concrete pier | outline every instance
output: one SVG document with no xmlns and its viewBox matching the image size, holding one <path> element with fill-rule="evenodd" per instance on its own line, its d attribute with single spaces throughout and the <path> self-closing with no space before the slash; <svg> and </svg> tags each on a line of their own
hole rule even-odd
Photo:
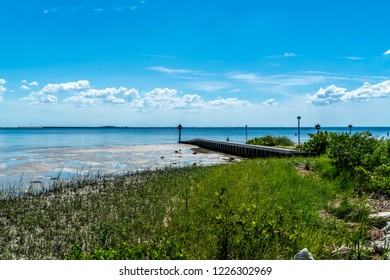
<svg viewBox="0 0 390 280">
<path fill-rule="evenodd" d="M 214 141 L 215 140 L 196 139 L 185 141 L 180 141 L 180 143 L 187 144 L 195 145 L 201 148 L 219 152 L 238 156 L 248 158 L 273 157 L 278 157 L 301 156 L 307 156 L 307 153 L 300 151 L 281 148 L 270 147 L 268 146 L 251 145 L 232 142 Z"/>
</svg>

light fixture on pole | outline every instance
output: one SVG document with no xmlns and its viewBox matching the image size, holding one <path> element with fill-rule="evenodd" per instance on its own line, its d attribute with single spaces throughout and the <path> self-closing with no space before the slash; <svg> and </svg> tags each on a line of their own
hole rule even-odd
<svg viewBox="0 0 390 280">
<path fill-rule="evenodd" d="M 320 124 L 316 124 L 315 127 L 316 130 L 317 128 L 317 133 L 318 135 L 321 128 L 321 125 Z"/>
</svg>

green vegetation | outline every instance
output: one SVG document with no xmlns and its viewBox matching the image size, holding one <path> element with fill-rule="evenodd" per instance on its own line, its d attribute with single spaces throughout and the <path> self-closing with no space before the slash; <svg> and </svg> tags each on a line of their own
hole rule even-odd
<svg viewBox="0 0 390 280">
<path fill-rule="evenodd" d="M 310 154 L 324 155 L 329 160 L 327 165 L 321 166 L 328 171 L 322 173 L 329 173 L 332 169 L 330 178 L 335 179 L 336 177 L 343 178 L 351 184 L 353 188 L 359 192 L 373 193 L 390 195 L 390 139 L 375 139 L 369 132 L 351 134 L 345 133 L 330 133 L 322 132 L 310 135 L 311 139 L 304 143 L 303 149 Z"/>
<path fill-rule="evenodd" d="M 275 137 L 271 136 L 267 135 L 269 136 L 255 138 L 253 139 L 248 140 L 246 143 L 247 144 L 257 145 L 268 146 L 289 147 L 293 147 L 294 145 L 294 143 L 287 137 Z"/>
<path fill-rule="evenodd" d="M 321 172 L 332 173 L 324 168 L 330 166 L 328 158 L 299 158 L 277 159 L 263 159 L 247 160 L 237 163 L 207 167 L 193 167 L 158 171 L 113 178 L 105 177 L 76 182 L 69 186 L 58 186 L 41 194 L 15 195 L 0 199 L 0 259 L 290 259 L 303 248 L 308 248 L 316 259 L 358 259 L 375 257 L 363 245 L 368 238 L 367 231 L 371 226 L 368 220 L 369 211 L 364 197 L 354 198 L 354 191 L 335 180 L 328 180 L 310 172 L 314 168 L 322 167 Z M 337 248 L 347 246 L 351 249 L 345 254 L 336 254 Z"/>
</svg>

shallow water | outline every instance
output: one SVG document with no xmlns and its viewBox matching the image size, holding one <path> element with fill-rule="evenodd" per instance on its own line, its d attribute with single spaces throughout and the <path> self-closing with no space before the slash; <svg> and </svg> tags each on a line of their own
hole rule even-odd
<svg viewBox="0 0 390 280">
<path fill-rule="evenodd" d="M 164 144 L 160 145 L 124 146 L 115 147 L 78 148 L 42 148 L 30 150 L 27 154 L 13 155 L 8 158 L 4 156 L 2 164 L 0 167 L 0 182 L 3 186 L 21 184 L 28 187 L 31 183 L 44 185 L 49 183 L 54 179 L 68 179 L 94 176 L 98 174 L 110 175 L 119 174 L 124 174 L 139 171 L 162 169 L 170 167 L 181 167 L 193 165 L 205 166 L 229 162 L 230 156 L 214 152 L 206 153 L 193 153 L 196 146 L 181 144 Z"/>
</svg>

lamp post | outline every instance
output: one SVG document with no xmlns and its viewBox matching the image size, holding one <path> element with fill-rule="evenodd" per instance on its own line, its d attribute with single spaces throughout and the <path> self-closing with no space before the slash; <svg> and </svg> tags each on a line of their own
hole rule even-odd
<svg viewBox="0 0 390 280">
<path fill-rule="evenodd" d="M 353 127 L 352 124 L 349 124 L 348 126 L 350 135 L 351 137 L 352 127 Z"/>
<path fill-rule="evenodd" d="M 178 143 L 182 142 L 181 141 L 181 131 L 183 128 L 181 124 L 179 124 L 179 126 L 177 128 L 179 132 L 179 139 Z"/>
<path fill-rule="evenodd" d="M 297 116 L 298 124 L 298 149 L 300 146 L 300 122 L 301 116 Z"/>
<path fill-rule="evenodd" d="M 317 134 L 319 134 L 319 131 L 321 127 L 320 124 L 316 124 L 315 127 L 316 130 L 317 128 Z"/>
<path fill-rule="evenodd" d="M 247 125 L 245 126 L 246 132 L 246 143 L 248 140 L 248 126 Z"/>
</svg>

